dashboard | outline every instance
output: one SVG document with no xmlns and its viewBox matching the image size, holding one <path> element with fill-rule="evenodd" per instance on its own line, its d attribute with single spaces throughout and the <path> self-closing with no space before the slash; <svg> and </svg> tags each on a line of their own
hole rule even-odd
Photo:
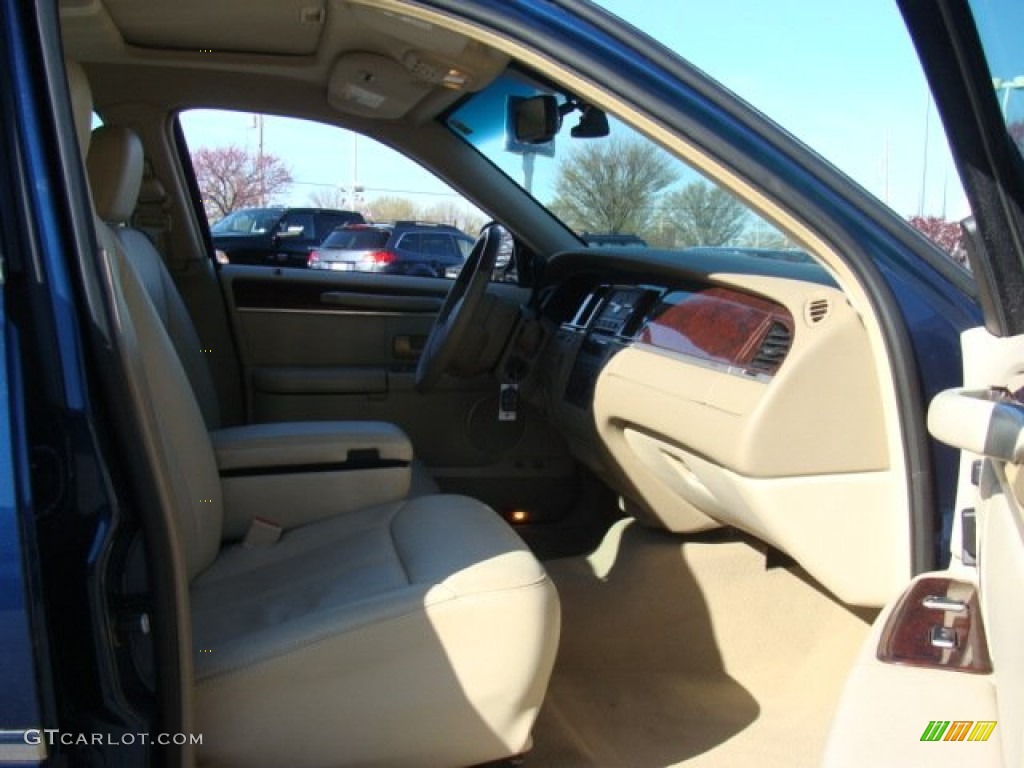
<svg viewBox="0 0 1024 768">
<path fill-rule="evenodd" d="M 778 265 L 755 259 L 745 261 L 666 262 L 655 252 L 616 255 L 562 254 L 553 259 L 534 303 L 528 344 L 512 345 L 522 395 L 560 430 L 575 456 L 619 493 L 625 510 L 647 524 L 678 532 L 693 532 L 724 525 L 736 526 L 791 554 L 838 594 L 863 593 L 863 568 L 843 564 L 853 555 L 849 542 L 864 534 L 857 525 L 898 505 L 902 480 L 890 471 L 889 444 L 872 345 L 860 315 L 822 268 L 812 265 Z"/>
</svg>

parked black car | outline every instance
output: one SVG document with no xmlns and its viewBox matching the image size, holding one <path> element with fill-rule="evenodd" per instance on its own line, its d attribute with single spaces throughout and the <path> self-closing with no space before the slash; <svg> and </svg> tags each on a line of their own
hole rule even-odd
<svg viewBox="0 0 1024 768">
<path fill-rule="evenodd" d="M 312 249 L 323 241 L 328 234 L 338 227 L 350 223 L 360 223 L 365 220 L 360 213 L 353 211 L 310 208 L 271 207 L 242 209 L 231 213 L 211 226 L 211 232 L 218 262 L 223 263 L 304 267 Z"/>
<path fill-rule="evenodd" d="M 473 245 L 474 239 L 453 226 L 425 222 L 399 221 L 386 224 L 347 224 L 335 230 L 325 239 L 320 247 L 310 252 L 308 262 L 309 268 L 339 271 L 371 272 L 443 277 L 449 268 L 460 268 Z"/>
</svg>

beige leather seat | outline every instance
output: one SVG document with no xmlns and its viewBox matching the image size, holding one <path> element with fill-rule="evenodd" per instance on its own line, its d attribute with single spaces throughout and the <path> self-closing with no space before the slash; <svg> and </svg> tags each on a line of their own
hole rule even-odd
<svg viewBox="0 0 1024 768">
<path fill-rule="evenodd" d="M 488 507 L 462 496 L 427 496 L 353 511 L 284 531 L 278 541 L 257 547 L 222 546 L 224 500 L 215 455 L 202 414 L 170 336 L 130 257 L 105 225 L 97 221 L 117 308 L 118 345 L 144 442 L 140 448 L 157 477 L 161 511 L 178 573 L 187 581 L 194 654 L 194 729 L 204 735 L 198 754 L 201 764 L 258 766 L 409 765 L 471 765 L 524 751 L 547 684 L 557 643 L 559 620 L 557 595 L 544 570 L 511 529 Z M 81 105 L 88 88 L 78 67 L 68 67 L 80 137 L 87 142 L 89 109 Z"/>
<path fill-rule="evenodd" d="M 144 154 L 141 142 L 134 132 L 124 126 L 101 126 L 92 132 L 86 161 L 89 182 L 97 215 L 110 226 L 128 254 L 164 325 L 185 370 L 208 429 L 216 429 L 222 426 L 220 407 L 214 383 L 201 349 L 202 344 L 186 307 L 161 256 L 146 236 L 128 225 L 137 203 L 144 172 Z"/>
<path fill-rule="evenodd" d="M 93 131 L 88 151 L 87 170 L 96 213 L 112 230 L 132 262 L 169 336 L 186 373 L 208 429 L 215 430 L 222 426 L 220 406 L 215 386 L 205 357 L 201 350 L 202 344 L 186 307 L 161 256 L 146 235 L 130 226 L 129 222 L 137 203 L 144 174 L 144 153 L 140 138 L 131 130 L 123 126 L 100 126 Z M 430 473 L 420 461 L 412 460 L 409 488 L 403 495 L 416 496 L 440 492 Z M 346 424 L 335 422 L 337 431 L 344 431 Z"/>
</svg>

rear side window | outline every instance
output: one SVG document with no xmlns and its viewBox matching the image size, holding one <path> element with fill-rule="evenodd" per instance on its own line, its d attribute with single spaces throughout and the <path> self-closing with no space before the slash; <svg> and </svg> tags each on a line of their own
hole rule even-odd
<svg viewBox="0 0 1024 768">
<path fill-rule="evenodd" d="M 324 248 L 335 248 L 345 250 L 367 250 L 383 248 L 386 246 L 389 236 L 387 231 L 371 229 L 341 229 L 335 231 L 327 237 L 323 244 Z"/>
<path fill-rule="evenodd" d="M 452 242 L 452 237 L 447 234 L 435 234 L 425 233 L 421 235 L 421 250 L 424 254 L 432 256 L 451 257 L 455 255 Z"/>
<path fill-rule="evenodd" d="M 423 252 L 421 238 L 418 233 L 410 233 L 402 236 L 397 242 L 395 247 L 399 249 L 419 254 Z"/>
</svg>

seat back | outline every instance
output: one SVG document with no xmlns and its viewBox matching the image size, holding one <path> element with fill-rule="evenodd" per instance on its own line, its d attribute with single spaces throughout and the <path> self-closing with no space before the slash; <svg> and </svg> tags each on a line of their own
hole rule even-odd
<svg viewBox="0 0 1024 768">
<path fill-rule="evenodd" d="M 113 230 L 151 301 L 180 361 L 199 406 L 206 428 L 215 429 L 221 427 L 221 413 L 216 391 L 197 331 L 163 260 L 149 239 L 142 233 L 127 225 L 137 202 L 144 171 L 144 155 L 141 142 L 136 134 L 125 126 L 101 126 L 93 131 L 87 161 L 88 176 L 97 213 Z"/>
<path fill-rule="evenodd" d="M 114 254 L 107 253 L 111 265 L 113 288 L 118 301 L 119 337 L 137 407 L 142 411 L 141 421 L 151 462 L 158 468 L 155 473 L 173 519 L 171 536 L 178 538 L 173 550 L 180 552 L 190 581 L 211 564 L 219 552 L 223 522 L 221 486 L 210 437 L 187 377 L 169 336 L 128 254 L 116 242 Z"/>
<path fill-rule="evenodd" d="M 134 407 L 138 413 L 148 463 L 156 468 L 155 476 L 162 505 L 168 519 L 167 534 L 189 582 L 212 563 L 220 549 L 223 513 L 220 481 L 210 437 L 190 381 L 163 320 L 126 250 L 105 218 L 96 217 L 97 236 L 116 302 L 117 336 Z M 78 62 L 67 61 L 67 75 L 81 153 L 90 157 L 96 170 L 116 147 L 121 159 L 111 158 L 111 166 L 141 164 L 141 147 L 133 147 L 131 138 L 100 139 L 100 151 L 92 158 L 89 127 L 92 110 L 91 91 L 85 74 Z M 137 189 L 115 193 L 102 183 L 96 188 L 108 217 L 123 209 Z M 100 135 L 113 135 L 114 129 L 105 129 Z"/>
</svg>

